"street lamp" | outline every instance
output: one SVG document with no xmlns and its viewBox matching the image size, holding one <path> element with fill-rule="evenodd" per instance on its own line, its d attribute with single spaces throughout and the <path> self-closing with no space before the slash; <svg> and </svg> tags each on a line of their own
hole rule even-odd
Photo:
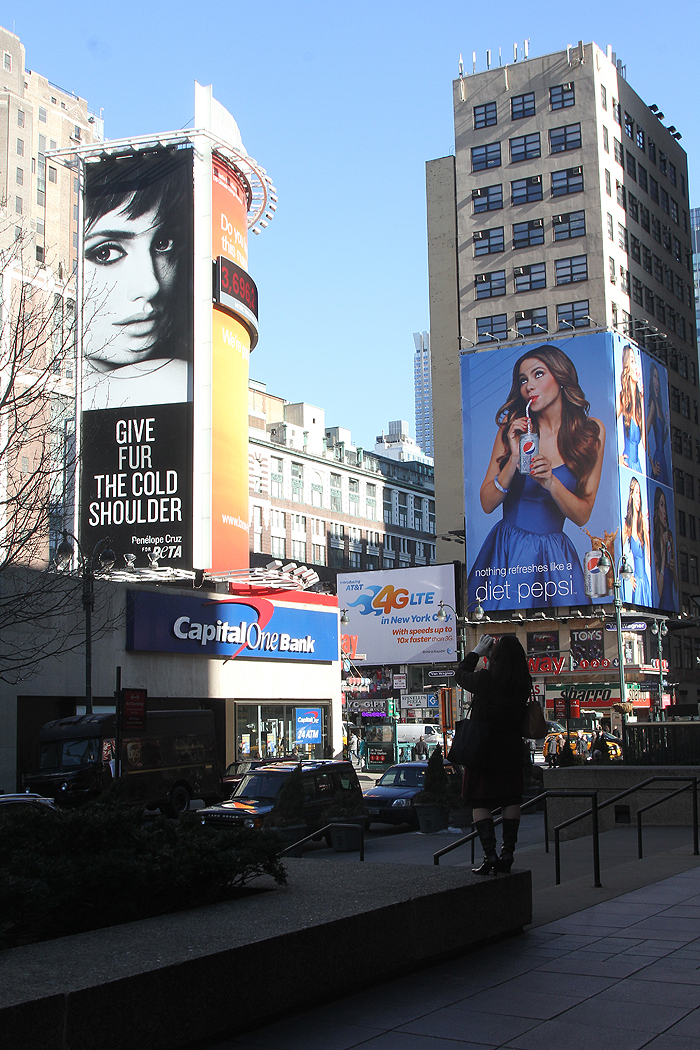
<svg viewBox="0 0 700 1050">
<path fill-rule="evenodd" d="M 664 683 L 663 668 L 662 647 L 663 639 L 668 633 L 668 628 L 664 620 L 656 620 L 655 618 L 651 626 L 651 632 L 657 637 L 658 657 L 659 683 L 659 698 L 657 712 L 657 717 L 660 718 L 663 708 L 663 695 Z"/>
<path fill-rule="evenodd" d="M 622 706 L 626 704 L 626 687 L 624 671 L 624 656 L 622 635 L 621 614 L 622 603 L 620 593 L 622 580 L 627 581 L 633 577 L 634 573 L 623 553 L 619 563 L 617 573 L 614 574 L 614 602 L 616 621 L 620 690 L 620 701 Z M 601 554 L 598 561 L 598 569 L 607 573 L 613 564 L 613 559 L 606 545 L 601 540 Z M 625 721 L 625 710 L 623 706 L 623 755 L 626 754 L 626 746 L 624 729 Z"/>
<path fill-rule="evenodd" d="M 86 714 L 92 714 L 92 639 L 91 616 L 94 605 L 94 575 L 96 567 L 103 570 L 111 570 L 116 560 L 116 555 L 108 546 L 110 538 L 106 537 L 97 543 L 90 558 L 85 555 L 76 536 L 63 530 L 63 539 L 57 550 L 56 561 L 61 568 L 69 565 L 74 555 L 72 540 L 77 546 L 81 579 L 83 587 L 82 600 L 85 616 L 85 692 Z"/>
</svg>

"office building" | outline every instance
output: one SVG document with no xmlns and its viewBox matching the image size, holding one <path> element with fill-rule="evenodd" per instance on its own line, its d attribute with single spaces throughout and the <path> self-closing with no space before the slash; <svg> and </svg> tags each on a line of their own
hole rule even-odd
<svg viewBox="0 0 700 1050">
<path fill-rule="evenodd" d="M 332 585 L 339 570 L 393 568 L 432 564 L 435 560 L 435 512 L 432 465 L 419 459 L 404 460 L 367 451 L 352 443 L 351 431 L 342 427 L 326 427 L 324 410 L 306 403 L 291 404 L 268 393 L 265 384 L 250 380 L 249 395 L 250 555 L 252 568 L 277 558 L 311 565 L 323 581 Z"/>
<path fill-rule="evenodd" d="M 691 229 L 693 260 L 693 271 L 695 300 L 696 320 L 696 333 L 700 319 L 700 209 L 692 208 L 690 212 Z"/>
<path fill-rule="evenodd" d="M 634 340 L 668 366 L 681 611 L 688 616 L 697 612 L 700 503 L 700 405 L 687 162 L 678 131 L 654 102 L 647 105 L 626 81 L 626 68 L 611 49 L 581 42 L 574 47 L 454 80 L 455 154 L 427 164 L 428 223 L 437 536 L 464 529 L 459 353 L 573 333 L 613 329 Z M 677 696 L 695 701 L 696 655 L 700 655 L 700 632 L 675 634 L 669 648 L 678 683 Z M 449 547 L 438 539 L 438 561 L 449 557 Z"/>
<path fill-rule="evenodd" d="M 430 346 L 430 333 L 423 331 L 414 334 L 415 351 L 414 356 L 414 385 L 415 407 L 416 440 L 427 456 L 433 456 L 432 374 Z"/>
</svg>

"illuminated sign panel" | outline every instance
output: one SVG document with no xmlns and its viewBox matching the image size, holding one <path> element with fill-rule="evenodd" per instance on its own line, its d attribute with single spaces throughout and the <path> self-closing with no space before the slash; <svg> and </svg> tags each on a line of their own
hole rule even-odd
<svg viewBox="0 0 700 1050">
<path fill-rule="evenodd" d="M 509 611 L 611 603 L 613 595 L 613 572 L 598 569 L 601 542 L 606 544 L 617 565 L 623 552 L 634 575 L 623 587 L 622 600 L 646 608 L 678 609 L 667 375 L 663 366 L 617 334 L 598 333 L 462 355 L 461 361 L 468 602 L 480 601 L 485 611 Z M 538 449 L 523 457 L 521 445 L 534 439 Z"/>
<path fill-rule="evenodd" d="M 365 662 L 369 664 L 416 663 L 448 663 L 458 660 L 456 625 L 454 612 L 455 602 L 454 566 L 450 564 L 385 571 L 372 571 L 337 575 L 338 606 L 347 610 L 349 624 L 344 627 L 343 638 L 353 637 L 355 647 L 365 655 Z M 445 621 L 438 620 L 439 602 L 445 602 Z"/>
</svg>

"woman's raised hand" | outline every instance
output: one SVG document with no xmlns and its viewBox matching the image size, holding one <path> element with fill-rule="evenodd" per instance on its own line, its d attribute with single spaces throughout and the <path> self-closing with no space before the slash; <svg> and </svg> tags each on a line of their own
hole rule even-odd
<svg viewBox="0 0 700 1050">
<path fill-rule="evenodd" d="M 538 454 L 532 458 L 530 472 L 532 477 L 546 489 L 551 488 L 553 477 L 551 460 L 543 454 Z"/>
<path fill-rule="evenodd" d="M 514 419 L 511 423 L 508 429 L 508 441 L 512 457 L 517 461 L 519 457 L 519 446 L 520 436 L 527 431 L 528 425 L 528 418 L 524 416 Z"/>
</svg>

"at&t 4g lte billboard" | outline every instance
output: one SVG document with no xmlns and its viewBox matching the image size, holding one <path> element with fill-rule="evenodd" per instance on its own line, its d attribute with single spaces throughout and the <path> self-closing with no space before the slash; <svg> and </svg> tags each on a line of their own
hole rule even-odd
<svg viewBox="0 0 700 1050">
<path fill-rule="evenodd" d="M 137 568 L 154 558 L 162 567 L 224 571 L 248 567 L 248 487 L 247 398 L 249 353 L 257 341 L 257 288 L 248 274 L 248 227 L 269 208 L 270 178 L 245 153 L 235 121 L 212 96 L 211 89 L 196 85 L 194 131 L 156 136 L 154 144 L 106 143 L 85 152 L 81 276 L 81 452 L 80 537 L 87 554 L 107 535 L 122 567 L 122 555 L 135 555 Z"/>
<path fill-rule="evenodd" d="M 466 354 L 461 359 L 465 499 L 469 603 L 479 600 L 485 610 L 523 610 L 610 603 L 613 596 L 613 573 L 597 569 L 601 541 L 606 544 L 617 565 L 623 551 L 633 571 L 633 578 L 623 585 L 622 599 L 629 604 L 677 612 L 678 606 L 667 374 L 664 366 L 616 333 L 600 333 Z"/>
</svg>

